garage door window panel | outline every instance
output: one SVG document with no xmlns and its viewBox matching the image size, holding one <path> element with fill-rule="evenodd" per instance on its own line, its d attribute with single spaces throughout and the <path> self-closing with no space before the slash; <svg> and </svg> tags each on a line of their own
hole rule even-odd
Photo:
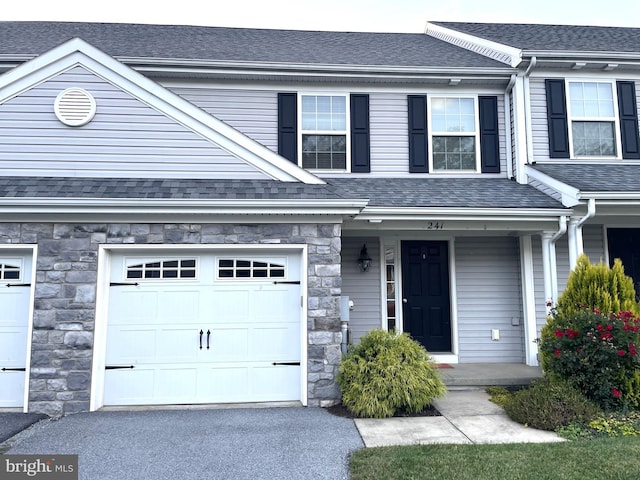
<svg viewBox="0 0 640 480">
<path fill-rule="evenodd" d="M 286 275 L 286 269 L 285 262 L 269 262 L 261 260 L 243 259 L 218 259 L 218 279 L 255 279 L 284 278 Z"/>
<path fill-rule="evenodd" d="M 152 261 L 144 263 L 138 263 L 127 267 L 126 278 L 129 279 L 196 279 L 197 263 L 195 258 L 188 259 L 175 259 Z"/>
<path fill-rule="evenodd" d="M 5 280 L 20 280 L 21 274 L 21 267 L 19 263 L 0 263 L 0 279 Z"/>
</svg>

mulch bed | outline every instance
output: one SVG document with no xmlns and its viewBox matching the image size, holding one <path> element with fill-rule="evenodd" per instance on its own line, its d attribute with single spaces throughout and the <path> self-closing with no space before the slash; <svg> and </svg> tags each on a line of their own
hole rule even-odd
<svg viewBox="0 0 640 480">
<path fill-rule="evenodd" d="M 428 406 L 420 412 L 414 413 L 409 413 L 402 411 L 398 411 L 393 417 L 413 417 L 436 416 L 441 416 L 440 412 L 436 408 L 432 406 Z M 328 412 L 336 416 L 347 418 L 362 418 L 356 416 L 350 411 L 342 404 L 338 404 L 327 408 Z"/>
</svg>

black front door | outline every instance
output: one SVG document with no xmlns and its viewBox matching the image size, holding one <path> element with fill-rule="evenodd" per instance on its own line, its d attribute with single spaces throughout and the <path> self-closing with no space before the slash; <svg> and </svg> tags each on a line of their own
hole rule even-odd
<svg viewBox="0 0 640 480">
<path fill-rule="evenodd" d="M 640 294 L 640 229 L 628 228 L 608 228 L 607 235 L 610 263 L 612 267 L 615 258 L 619 258 L 623 265 L 626 275 L 633 279 L 637 298 Z"/>
<path fill-rule="evenodd" d="M 403 241 L 402 246 L 402 290 L 403 314 L 404 330 L 423 345 L 430 353 L 437 352 L 451 352 L 451 331 L 448 250 L 448 244 L 444 241 Z"/>
</svg>

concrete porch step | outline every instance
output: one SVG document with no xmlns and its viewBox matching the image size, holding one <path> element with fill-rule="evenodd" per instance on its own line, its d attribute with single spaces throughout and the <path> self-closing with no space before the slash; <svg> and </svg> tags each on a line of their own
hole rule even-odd
<svg viewBox="0 0 640 480">
<path fill-rule="evenodd" d="M 504 386 L 527 385 L 542 376 L 542 371 L 540 367 L 535 367 L 514 363 L 489 363 L 477 364 L 479 363 L 467 364 L 439 364 L 439 371 L 443 381 L 447 387 L 483 387 L 495 385 L 500 386 Z"/>
</svg>

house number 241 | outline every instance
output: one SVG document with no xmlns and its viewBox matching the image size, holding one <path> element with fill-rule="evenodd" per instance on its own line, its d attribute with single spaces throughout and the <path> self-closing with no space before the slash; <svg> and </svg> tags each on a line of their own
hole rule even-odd
<svg viewBox="0 0 640 480">
<path fill-rule="evenodd" d="M 440 222 L 433 222 L 431 221 L 427 223 L 427 230 L 440 230 L 444 229 L 444 223 Z"/>
</svg>

